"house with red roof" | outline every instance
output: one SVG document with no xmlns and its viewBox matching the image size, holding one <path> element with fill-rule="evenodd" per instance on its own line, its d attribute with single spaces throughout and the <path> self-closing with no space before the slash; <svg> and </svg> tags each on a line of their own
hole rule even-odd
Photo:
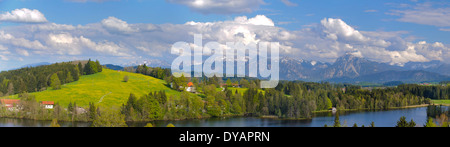
<svg viewBox="0 0 450 147">
<path fill-rule="evenodd" d="M 14 110 L 19 106 L 20 102 L 20 100 L 16 99 L 0 99 L 0 105 L 1 107 L 5 107 L 9 109 L 7 110 Z"/>
<path fill-rule="evenodd" d="M 191 82 L 190 82 L 187 84 L 186 91 L 190 92 L 195 93 L 196 91 L 194 84 Z"/>
<path fill-rule="evenodd" d="M 41 105 L 45 107 L 45 109 L 53 109 L 54 103 L 53 101 L 41 101 Z"/>
<path fill-rule="evenodd" d="M 193 87 L 195 85 L 191 82 L 190 81 L 187 85 L 187 87 Z"/>
</svg>

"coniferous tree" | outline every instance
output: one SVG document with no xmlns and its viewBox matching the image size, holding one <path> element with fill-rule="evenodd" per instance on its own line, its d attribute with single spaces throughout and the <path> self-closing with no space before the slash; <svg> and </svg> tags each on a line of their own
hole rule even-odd
<svg viewBox="0 0 450 147">
<path fill-rule="evenodd" d="M 50 127 L 60 127 L 60 125 L 58 123 L 57 119 L 53 119 L 51 123 Z"/>
<path fill-rule="evenodd" d="M 102 72 L 102 67 L 99 61 L 97 59 L 96 62 L 95 61 L 97 68 L 97 72 Z"/>
<path fill-rule="evenodd" d="M 339 118 L 339 113 L 340 112 L 336 113 L 333 127 L 341 127 L 341 124 Z"/>
<path fill-rule="evenodd" d="M 94 74 L 102 71 L 102 68 L 100 63 L 97 59 L 95 62 L 93 60 L 92 62 L 90 58 L 86 64 L 85 63 L 84 70 L 84 74 L 87 75 Z"/>
<path fill-rule="evenodd" d="M 72 102 L 69 102 L 68 107 L 69 108 L 67 108 L 69 112 L 72 112 L 73 110 Z"/>
<path fill-rule="evenodd" d="M 407 127 L 415 127 L 416 125 L 416 124 L 412 118 L 410 122 L 409 121 L 409 126 Z"/>
<path fill-rule="evenodd" d="M 60 81 L 58 76 L 55 72 L 51 77 L 51 82 L 50 86 L 54 89 L 52 90 L 57 90 L 61 88 L 61 81 Z"/>
<path fill-rule="evenodd" d="M 423 126 L 426 127 L 436 127 L 438 126 L 434 123 L 432 118 L 430 117 L 428 117 L 427 123 Z"/>
<path fill-rule="evenodd" d="M 98 72 L 98 68 L 96 62 L 92 61 L 88 62 L 89 65 L 90 63 L 90 69 L 91 67 L 90 71 L 91 69 L 91 74 L 99 73 Z"/>
<path fill-rule="evenodd" d="M 91 120 L 95 120 L 97 115 L 97 112 L 96 107 L 93 102 L 90 102 L 89 105 L 89 117 Z"/>
<path fill-rule="evenodd" d="M 227 79 L 226 84 L 226 86 L 232 86 L 232 83 L 230 79 Z"/>
<path fill-rule="evenodd" d="M 10 81 L 9 83 L 8 81 L 8 86 L 7 95 L 14 95 L 15 94 L 14 91 L 14 87 L 12 81 Z"/>
<path fill-rule="evenodd" d="M 80 76 L 81 76 L 80 73 L 79 68 L 78 67 L 74 67 L 71 73 L 72 73 L 73 81 L 78 81 Z"/>
<path fill-rule="evenodd" d="M 65 83 L 69 83 L 74 81 L 73 77 L 71 72 L 68 72 L 66 78 Z"/>
<path fill-rule="evenodd" d="M 72 116 L 72 121 L 74 121 L 76 116 L 77 116 L 77 109 L 78 109 L 75 101 L 73 105 Z"/>
<path fill-rule="evenodd" d="M 87 63 L 85 64 L 84 69 L 84 75 L 88 75 L 92 74 L 93 71 L 92 70 L 91 63 L 90 65 L 91 60 L 89 59 Z"/>
<path fill-rule="evenodd" d="M 122 114 L 121 113 L 110 110 L 111 111 L 103 111 L 101 115 L 97 116 L 95 120 L 92 123 L 92 127 L 127 127 L 126 121 L 124 120 L 125 116 Z"/>
<path fill-rule="evenodd" d="M 79 74 L 82 75 L 83 75 L 84 70 L 82 65 L 81 62 L 79 62 L 77 67 L 78 67 Z"/>
<path fill-rule="evenodd" d="M 402 116 L 398 122 L 397 120 L 397 124 L 396 127 L 415 127 L 416 125 L 416 124 L 411 118 L 411 121 L 409 122 L 406 121 L 406 117 L 404 116 Z"/>
</svg>

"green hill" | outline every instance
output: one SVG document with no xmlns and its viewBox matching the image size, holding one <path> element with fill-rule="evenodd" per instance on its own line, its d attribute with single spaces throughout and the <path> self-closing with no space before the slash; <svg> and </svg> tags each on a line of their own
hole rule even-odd
<svg viewBox="0 0 450 147">
<path fill-rule="evenodd" d="M 165 86 L 165 81 L 140 74 L 118 71 L 107 69 L 103 69 L 103 71 L 97 74 L 81 76 L 79 81 L 74 82 L 63 85 L 61 89 L 57 90 L 52 90 L 50 89 L 45 91 L 32 93 L 31 94 L 36 96 L 36 101 L 53 101 L 63 106 L 67 106 L 71 102 L 76 102 L 78 106 L 87 107 L 90 101 L 101 106 L 112 107 L 118 107 L 127 102 L 128 96 L 132 93 L 139 97 L 150 92 L 164 90 L 168 96 L 173 95 L 178 96 L 180 93 Z M 123 78 L 126 74 L 129 78 L 128 82 L 123 82 Z M 13 96 L 17 98 L 17 95 Z"/>
</svg>

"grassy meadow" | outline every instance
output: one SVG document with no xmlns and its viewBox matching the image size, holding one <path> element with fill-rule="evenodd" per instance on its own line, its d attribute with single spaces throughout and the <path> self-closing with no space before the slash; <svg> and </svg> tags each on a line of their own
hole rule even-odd
<svg viewBox="0 0 450 147">
<path fill-rule="evenodd" d="M 53 101 L 63 106 L 67 106 L 71 102 L 76 102 L 78 106 L 87 107 L 89 102 L 93 102 L 97 105 L 109 107 L 118 107 L 127 102 L 128 96 L 132 93 L 139 97 L 150 92 L 164 90 L 168 96 L 173 95 L 178 96 L 180 93 L 165 86 L 165 81 L 140 74 L 112 70 L 104 68 L 102 72 L 90 75 L 81 76 L 78 81 L 63 85 L 61 89 L 57 90 L 52 90 L 50 89 L 45 91 L 32 93 L 31 94 L 36 96 L 36 101 Z M 129 78 L 128 82 L 123 82 L 123 78 L 126 74 Z M 13 98 L 17 98 L 17 95 L 14 95 Z"/>
<path fill-rule="evenodd" d="M 244 88 L 234 87 L 229 87 L 227 88 L 233 92 L 235 92 L 237 89 L 238 93 L 239 93 L 243 95 L 246 90 L 247 92 L 248 88 Z M 258 92 L 263 92 L 263 94 L 266 92 L 261 89 L 258 89 Z"/>
<path fill-rule="evenodd" d="M 440 104 L 450 106 L 450 100 L 432 100 L 433 103 L 438 105 L 442 105 Z"/>
</svg>

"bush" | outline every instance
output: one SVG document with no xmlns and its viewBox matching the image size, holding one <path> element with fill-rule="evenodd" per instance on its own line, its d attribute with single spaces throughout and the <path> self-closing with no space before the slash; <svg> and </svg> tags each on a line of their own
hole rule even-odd
<svg viewBox="0 0 450 147">
<path fill-rule="evenodd" d="M 123 78 L 123 82 L 128 82 L 129 78 L 126 74 Z"/>
<path fill-rule="evenodd" d="M 50 127 L 60 127 L 60 125 L 58 123 L 57 119 L 53 119 L 51 123 Z"/>
</svg>

